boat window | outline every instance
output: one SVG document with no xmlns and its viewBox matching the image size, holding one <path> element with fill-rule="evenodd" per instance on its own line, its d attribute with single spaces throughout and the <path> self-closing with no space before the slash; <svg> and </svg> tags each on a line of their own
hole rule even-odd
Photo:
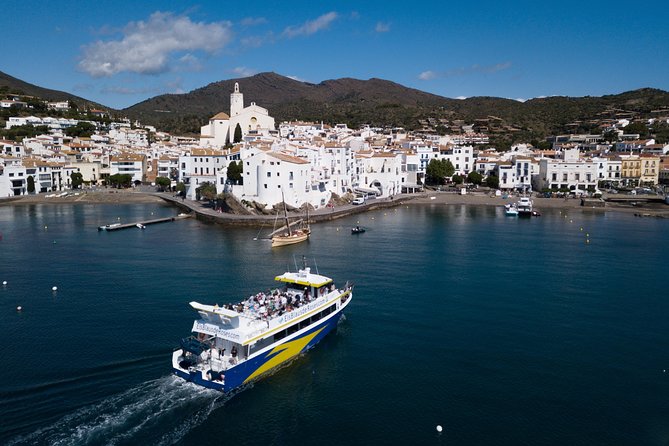
<svg viewBox="0 0 669 446">
<path fill-rule="evenodd" d="M 296 332 L 297 332 L 298 328 L 298 323 L 287 328 L 287 335 L 290 335 Z"/>
<path fill-rule="evenodd" d="M 274 334 L 274 341 L 276 341 L 282 339 L 286 336 L 286 330 L 283 330 Z"/>
</svg>

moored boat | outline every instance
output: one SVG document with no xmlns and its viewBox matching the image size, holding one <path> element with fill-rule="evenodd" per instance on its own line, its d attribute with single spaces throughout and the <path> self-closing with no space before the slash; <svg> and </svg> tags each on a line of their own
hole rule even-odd
<svg viewBox="0 0 669 446">
<path fill-rule="evenodd" d="M 112 230 L 121 226 L 121 223 L 112 223 L 114 224 L 109 224 L 101 226 L 98 227 L 98 231 L 107 231 Z"/>
<path fill-rule="evenodd" d="M 303 242 L 309 238 L 311 231 L 309 224 L 308 207 L 307 208 L 307 212 L 306 223 L 301 219 L 293 223 L 289 222 L 285 200 L 283 200 L 285 226 L 273 232 L 270 237 L 272 242 L 271 246 L 274 247 L 284 246 Z M 282 193 L 282 199 L 283 197 L 283 191 Z M 293 226 L 297 226 L 294 229 Z"/>
<path fill-rule="evenodd" d="M 227 392 L 256 379 L 314 346 L 336 327 L 344 309 L 352 299 L 352 285 L 347 282 L 342 288 L 337 288 L 331 278 L 313 272 L 305 266 L 297 272 L 287 272 L 274 278 L 281 284 L 279 288 L 254 295 L 236 304 L 219 305 L 207 305 L 194 302 L 189 303 L 199 314 L 192 327 L 192 336 L 182 340 L 180 349 L 175 350 L 172 355 L 172 368 L 175 375 L 204 387 Z"/>
<path fill-rule="evenodd" d="M 357 226 L 356 227 L 352 227 L 351 230 L 352 234 L 360 234 L 365 232 L 367 230 L 363 227 Z"/>
<path fill-rule="evenodd" d="M 529 217 L 533 215 L 533 204 L 532 200 L 528 197 L 520 197 L 516 205 L 518 212 L 518 217 Z"/>
<path fill-rule="evenodd" d="M 505 207 L 505 215 L 508 216 L 518 216 L 519 213 L 518 212 L 517 206 L 514 204 L 506 204 Z"/>
</svg>

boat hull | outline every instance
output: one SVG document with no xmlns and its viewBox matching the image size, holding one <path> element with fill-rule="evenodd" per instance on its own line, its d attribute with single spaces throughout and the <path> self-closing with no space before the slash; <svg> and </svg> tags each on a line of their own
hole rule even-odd
<svg viewBox="0 0 669 446">
<path fill-rule="evenodd" d="M 309 233 L 303 233 L 301 234 L 295 234 L 287 236 L 276 236 L 272 237 L 272 247 L 276 247 L 290 245 L 306 241 L 309 237 Z"/>
<path fill-rule="evenodd" d="M 229 392 L 242 385 L 255 380 L 318 344 L 324 337 L 336 328 L 345 304 L 338 311 L 333 313 L 326 319 L 313 326 L 297 332 L 293 337 L 288 337 L 259 355 L 242 362 L 224 372 L 224 383 L 207 379 L 200 370 L 188 372 L 173 366 L 174 374 L 186 380 L 204 387 L 225 392 Z"/>
</svg>

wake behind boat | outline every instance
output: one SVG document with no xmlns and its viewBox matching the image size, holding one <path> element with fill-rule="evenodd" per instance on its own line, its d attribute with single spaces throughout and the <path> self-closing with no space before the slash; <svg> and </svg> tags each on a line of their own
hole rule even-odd
<svg viewBox="0 0 669 446">
<path fill-rule="evenodd" d="M 336 327 L 344 309 L 352 299 L 352 285 L 347 282 L 343 288 L 337 288 L 331 278 L 313 273 L 306 265 L 296 273 L 286 272 L 274 279 L 282 284 L 280 288 L 256 294 L 236 304 L 228 304 L 221 307 L 191 302 L 191 307 L 199 312 L 200 318 L 195 320 L 192 330 L 193 336 L 182 340 L 181 348 L 172 353 L 173 374 L 207 388 L 228 392 L 259 377 L 292 358 L 316 345 L 320 340 Z"/>
</svg>

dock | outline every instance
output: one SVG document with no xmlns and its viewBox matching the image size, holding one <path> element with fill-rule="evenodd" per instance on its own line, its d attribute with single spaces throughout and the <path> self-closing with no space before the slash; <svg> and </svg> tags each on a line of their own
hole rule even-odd
<svg viewBox="0 0 669 446">
<path fill-rule="evenodd" d="M 97 231 L 114 231 L 126 229 L 131 228 L 135 228 L 144 229 L 146 226 L 161 223 L 175 221 L 191 217 L 189 214 L 180 214 L 175 217 L 168 217 L 155 219 L 123 224 L 119 223 L 115 223 L 106 225 L 99 226 Z"/>
</svg>

